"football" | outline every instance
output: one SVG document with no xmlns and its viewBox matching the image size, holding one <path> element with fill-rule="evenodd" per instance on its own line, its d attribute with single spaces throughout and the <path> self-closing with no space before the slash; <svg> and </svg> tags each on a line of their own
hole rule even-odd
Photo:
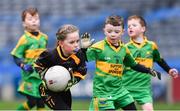
<svg viewBox="0 0 180 111">
<path fill-rule="evenodd" d="M 63 66 L 55 65 L 57 66 L 53 66 L 48 69 L 44 76 L 45 82 L 47 87 L 50 91 L 57 92 L 63 91 L 67 86 L 68 82 L 71 78 L 69 71 L 64 67 Z"/>
</svg>

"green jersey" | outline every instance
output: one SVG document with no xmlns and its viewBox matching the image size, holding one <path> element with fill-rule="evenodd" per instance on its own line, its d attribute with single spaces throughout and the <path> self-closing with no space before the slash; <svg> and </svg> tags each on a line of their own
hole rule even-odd
<svg viewBox="0 0 180 111">
<path fill-rule="evenodd" d="M 136 63 L 132 56 L 131 56 L 129 51 L 128 48 L 119 42 L 120 46 L 115 48 L 116 47 L 112 46 L 106 39 L 96 43 L 89 48 L 88 49 L 86 54 L 87 56 L 88 61 L 96 60 L 96 66 L 95 73 L 93 81 L 93 96 L 96 97 L 110 96 L 109 97 L 117 96 L 124 93 L 124 89 L 122 85 L 122 74 L 125 66 L 129 66 L 131 67 L 136 65 Z"/>
<path fill-rule="evenodd" d="M 126 45 L 130 51 L 133 57 L 135 58 L 136 62 L 147 67 L 152 68 L 153 66 L 153 62 L 156 61 L 160 61 L 161 58 L 156 43 L 147 40 L 145 36 L 144 38 L 144 42 L 139 45 L 137 44 L 133 41 L 132 40 L 128 43 Z M 134 70 L 129 67 L 126 67 L 124 72 L 123 79 L 123 85 L 129 90 L 138 90 L 151 89 L 151 75 L 141 73 Z"/>
<path fill-rule="evenodd" d="M 47 45 L 47 39 L 48 39 L 47 35 L 44 34 L 40 32 L 39 33 L 37 36 L 33 35 L 30 33 L 26 31 L 24 33 L 19 40 L 16 46 L 12 51 L 11 54 L 16 57 L 22 59 L 25 64 L 29 64 L 33 65 L 33 62 L 37 59 L 41 52 L 45 50 Z M 33 86 L 32 84 L 38 83 L 40 82 L 36 82 L 41 80 L 38 73 L 35 71 L 31 72 L 33 73 L 26 72 L 23 70 L 21 70 L 22 78 L 23 81 L 20 87 L 19 86 L 19 90 L 26 93 L 26 88 L 23 86 L 27 86 L 27 90 L 34 89 L 32 88 Z M 29 94 L 32 95 L 34 95 L 30 92 L 29 90 Z"/>
</svg>

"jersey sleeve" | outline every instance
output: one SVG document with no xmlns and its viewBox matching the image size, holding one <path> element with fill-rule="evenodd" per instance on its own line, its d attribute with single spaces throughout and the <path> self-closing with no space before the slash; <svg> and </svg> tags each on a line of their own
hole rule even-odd
<svg viewBox="0 0 180 111">
<path fill-rule="evenodd" d="M 95 48 L 88 48 L 86 52 L 86 56 L 88 61 L 92 61 L 96 59 L 96 52 Z"/>
<path fill-rule="evenodd" d="M 47 35 L 43 33 L 44 37 L 45 35 L 46 46 L 47 48 L 48 40 L 48 36 Z"/>
<path fill-rule="evenodd" d="M 153 60 L 158 63 L 159 66 L 161 67 L 168 73 L 171 68 L 167 63 L 161 56 L 159 51 L 158 50 L 158 45 L 157 47 L 156 43 L 153 42 Z"/>
<path fill-rule="evenodd" d="M 128 48 L 126 48 L 126 53 L 123 63 L 124 63 L 126 67 L 132 67 L 138 64 L 136 63 Z"/>
<path fill-rule="evenodd" d="M 25 37 L 26 36 L 22 36 L 19 40 L 17 44 L 13 50 L 12 49 L 11 55 L 12 55 L 18 58 L 24 58 L 24 56 L 27 45 L 27 43 L 26 45 L 27 41 Z"/>
<path fill-rule="evenodd" d="M 86 52 L 86 56 L 88 61 L 92 61 L 96 60 L 98 53 L 99 53 L 103 50 L 97 48 L 91 47 L 89 48 L 88 48 Z"/>
<path fill-rule="evenodd" d="M 33 65 L 36 71 L 41 75 L 44 75 L 42 73 L 46 71 L 48 68 L 49 66 L 50 68 L 50 62 L 51 64 L 50 60 L 51 56 L 48 50 L 47 50 L 43 52 L 42 52 L 39 57 L 35 62 Z"/>
<path fill-rule="evenodd" d="M 161 61 L 161 58 L 160 53 L 159 53 L 157 44 L 153 42 L 152 46 L 153 48 L 153 61 L 157 62 Z"/>
<path fill-rule="evenodd" d="M 80 62 L 77 67 L 78 68 L 74 71 L 73 75 L 76 77 L 81 78 L 79 79 L 84 79 L 87 72 L 86 62 L 86 58 L 82 51 L 80 51 L 77 55 L 78 59 L 79 57 Z"/>
<path fill-rule="evenodd" d="M 90 47 L 88 48 L 86 52 L 87 60 L 89 61 L 93 61 L 97 59 L 98 53 L 100 53 L 103 49 L 104 51 L 104 47 L 105 41 L 103 40 L 101 41 L 100 41 L 94 44 Z"/>
</svg>

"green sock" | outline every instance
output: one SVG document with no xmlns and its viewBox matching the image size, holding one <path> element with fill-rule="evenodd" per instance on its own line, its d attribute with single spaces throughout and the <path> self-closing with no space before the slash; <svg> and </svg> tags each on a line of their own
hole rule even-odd
<svg viewBox="0 0 180 111">
<path fill-rule="evenodd" d="M 17 110 L 30 110 L 29 106 L 28 106 L 27 102 L 26 102 L 22 103 L 22 104 L 18 106 Z"/>
</svg>

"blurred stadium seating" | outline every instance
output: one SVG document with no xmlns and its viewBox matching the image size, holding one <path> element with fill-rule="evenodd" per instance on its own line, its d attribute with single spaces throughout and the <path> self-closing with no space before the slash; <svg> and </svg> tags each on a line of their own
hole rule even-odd
<svg viewBox="0 0 180 111">
<path fill-rule="evenodd" d="M 180 49 L 179 51 L 180 43 L 180 37 L 178 37 L 180 34 L 180 0 L 125 0 L 63 0 L 5 0 L 1 0 L 0 5 L 0 11 L 1 9 L 0 18 L 0 42 L 1 40 L 0 47 L 0 88 L 2 85 L 2 81 L 5 74 L 13 75 L 12 78 L 20 77 L 19 70 L 17 66 L 14 63 L 10 55 L 10 52 L 23 32 L 22 24 L 21 19 L 21 11 L 27 7 L 32 6 L 37 7 L 40 13 L 41 17 L 41 30 L 46 33 L 49 37 L 49 42 L 48 47 L 54 47 L 55 39 L 55 34 L 59 26 L 66 23 L 71 23 L 78 26 L 80 29 L 80 33 L 89 32 L 96 41 L 101 40 L 104 36 L 102 30 L 104 23 L 106 17 L 113 14 L 117 14 L 123 16 L 126 20 L 129 15 L 135 14 L 140 15 L 144 17 L 148 23 L 148 29 L 147 34 L 150 40 L 154 40 L 158 43 L 160 51 L 163 57 L 167 59 L 170 64 L 180 69 L 180 64 L 178 61 L 180 58 Z M 124 41 L 127 42 L 128 38 L 126 33 L 123 38 Z"/>
</svg>

